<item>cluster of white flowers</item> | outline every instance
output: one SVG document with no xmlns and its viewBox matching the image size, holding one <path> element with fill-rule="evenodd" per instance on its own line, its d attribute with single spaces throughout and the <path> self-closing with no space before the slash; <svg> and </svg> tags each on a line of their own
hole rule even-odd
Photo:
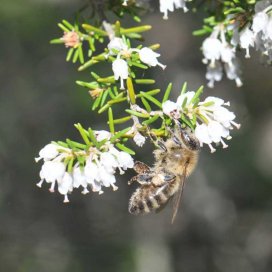
<svg viewBox="0 0 272 272">
<path fill-rule="evenodd" d="M 240 72 L 235 54 L 236 48 L 232 45 L 227 42 L 226 37 L 226 29 L 223 24 L 221 24 L 216 26 L 210 36 L 203 41 L 202 48 L 204 57 L 203 62 L 207 64 L 207 68 L 206 79 L 209 80 L 208 85 L 212 89 L 214 86 L 214 82 L 222 79 L 223 75 L 223 71 L 225 71 L 227 78 L 232 79 L 230 80 L 235 80 L 237 86 L 239 87 L 243 84 L 240 78 Z"/>
<path fill-rule="evenodd" d="M 160 11 L 164 14 L 163 19 L 168 19 L 168 11 L 173 12 L 175 8 L 177 9 L 181 8 L 185 11 L 183 12 L 187 12 L 188 10 L 186 6 L 186 1 L 188 0 L 160 0 Z"/>
<path fill-rule="evenodd" d="M 246 57 L 248 58 L 250 57 L 249 50 L 250 47 L 255 47 L 256 50 L 261 52 L 264 55 L 268 57 L 268 62 L 272 62 L 272 0 L 263 0 L 265 1 L 260 1 L 256 3 L 255 8 L 255 13 L 253 17 L 253 21 L 252 24 L 247 24 L 241 32 L 238 31 L 238 27 L 234 28 L 233 44 L 239 44 L 241 48 L 246 49 Z"/>
<path fill-rule="evenodd" d="M 121 83 L 121 89 L 124 89 L 124 80 L 128 79 L 129 73 L 129 67 L 126 58 L 129 58 L 133 52 L 137 52 L 142 63 L 146 64 L 149 66 L 159 66 L 163 68 L 165 70 L 166 66 L 160 63 L 157 59 L 160 55 L 151 49 L 147 47 L 144 47 L 140 49 L 134 48 L 128 48 L 128 47 L 124 41 L 121 38 L 115 37 L 109 42 L 108 46 L 109 54 L 111 55 L 115 55 L 118 57 L 113 61 L 112 65 L 112 69 L 114 74 L 115 81 L 116 80 L 120 79 Z M 124 59 L 120 57 L 123 55 Z"/>
<path fill-rule="evenodd" d="M 206 78 L 209 80 L 208 85 L 210 87 L 214 87 L 214 82 L 222 79 L 224 70 L 228 79 L 235 80 L 237 86 L 240 87 L 242 83 L 240 76 L 241 73 L 238 64 L 236 57 L 236 51 L 238 47 L 246 50 L 245 58 L 250 58 L 250 47 L 254 48 L 262 53 L 262 55 L 267 56 L 268 63 L 272 63 L 272 0 L 264 0 L 256 3 L 255 8 L 255 12 L 252 23 L 247 23 L 241 30 L 240 21 L 235 19 L 237 15 L 230 14 L 227 19 L 232 23 L 226 26 L 222 23 L 215 26 L 213 31 L 210 36 L 203 41 L 202 48 L 204 57 L 203 62 L 208 65 L 207 68 Z M 232 39 L 228 42 L 226 38 L 228 30 L 233 31 Z"/>
<path fill-rule="evenodd" d="M 215 149 L 212 145 L 212 143 L 218 144 L 221 143 L 224 149 L 228 147 L 223 138 L 227 139 L 227 140 L 231 139 L 230 130 L 235 127 L 239 130 L 240 125 L 234 122 L 235 114 L 223 106 L 229 106 L 229 102 L 225 103 L 222 99 L 214 97 L 207 97 L 203 102 L 199 102 L 196 107 L 192 102 L 193 97 L 195 96 L 195 92 L 188 92 L 179 96 L 176 102 L 171 101 L 169 100 L 163 103 L 162 107 L 165 114 L 176 120 L 178 120 L 181 116 L 181 114 L 185 114 L 191 121 L 195 116 L 197 120 L 195 131 L 195 135 L 199 141 L 201 146 L 203 146 L 203 144 L 207 144 L 210 148 L 211 152 L 215 152 Z"/>
<path fill-rule="evenodd" d="M 69 202 L 68 195 L 70 193 L 76 188 L 82 187 L 83 189 L 82 193 L 85 194 L 89 192 L 88 188 L 91 188 L 93 192 L 103 193 L 102 187 L 108 187 L 112 186 L 113 190 L 117 190 L 115 174 L 117 168 L 122 175 L 126 169 L 134 167 L 133 158 L 127 153 L 122 151 L 118 151 L 108 140 L 100 150 L 92 146 L 88 151 L 81 151 L 75 152 L 68 148 L 63 147 L 53 143 L 47 145 L 39 151 L 39 156 L 35 161 L 44 160 L 40 173 L 41 180 L 36 186 L 41 187 L 44 181 L 51 183 L 50 192 L 54 192 L 56 185 L 60 194 L 64 195 L 64 202 Z M 67 169 L 69 161 L 77 156 L 77 155 L 85 158 L 85 165 L 81 167 L 77 161 L 69 173 Z M 108 131 L 96 131 L 96 137 L 98 142 L 110 139 L 111 135 Z"/>
</svg>

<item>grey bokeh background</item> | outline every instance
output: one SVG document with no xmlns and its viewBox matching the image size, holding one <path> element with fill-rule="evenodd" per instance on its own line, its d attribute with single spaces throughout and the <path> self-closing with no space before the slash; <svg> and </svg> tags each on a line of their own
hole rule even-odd
<svg viewBox="0 0 272 272">
<path fill-rule="evenodd" d="M 170 205 L 162 213 L 141 217 L 134 217 L 127 213 L 127 202 L 135 187 L 128 188 L 126 181 L 134 172 L 128 173 L 126 177 L 118 178 L 119 190 L 113 193 L 109 190 L 103 195 L 90 194 L 86 196 L 73 192 L 68 205 L 63 204 L 61 196 L 36 187 L 40 165 L 33 162 L 40 148 L 50 141 L 68 138 L 79 139 L 73 125 L 77 122 L 100 129 L 104 118 L 90 111 L 90 99 L 86 91 L 74 84 L 76 79 L 89 77 L 87 73 L 77 74 L 75 65 L 65 63 L 65 49 L 61 46 L 50 46 L 48 42 L 52 37 L 57 37 L 61 34 L 56 25 L 62 18 L 72 19 L 74 11 L 82 5 L 82 1 L 1 0 L 0 9 L 0 78 L 1 82 L 0 93 L 0 271 L 40 271 L 61 272 L 66 271 L 145 272 L 149 271 L 164 272 L 185 272 L 190 271 L 217 272 L 272 271 L 272 89 L 271 68 L 262 66 L 257 55 L 242 62 L 244 83 L 243 88 L 237 89 L 233 82 L 225 81 L 216 85 L 214 90 L 206 89 L 206 95 L 215 95 L 231 101 L 231 107 L 237 114 L 238 122 L 242 123 L 242 129 L 233 132 L 233 137 L 227 150 L 218 149 L 212 156 L 206 148 L 202 150 L 198 168 L 188 181 L 177 220 L 174 225 L 170 225 L 171 211 Z M 205 68 L 201 61 L 201 38 L 192 37 L 191 32 L 200 26 L 201 16 L 191 13 L 185 14 L 181 11 L 171 15 L 169 21 L 163 21 L 161 14 L 156 13 L 143 17 L 143 23 L 153 24 L 153 30 L 145 35 L 147 43 L 161 43 L 162 62 L 169 66 L 164 72 L 156 68 L 152 70 L 158 86 L 165 87 L 169 81 L 174 82 L 176 93 L 172 92 L 173 100 L 178 93 L 179 86 L 186 80 L 192 90 L 205 83 Z M 137 155 L 138 160 L 144 159 L 152 164 L 151 145 L 147 144 Z"/>
</svg>

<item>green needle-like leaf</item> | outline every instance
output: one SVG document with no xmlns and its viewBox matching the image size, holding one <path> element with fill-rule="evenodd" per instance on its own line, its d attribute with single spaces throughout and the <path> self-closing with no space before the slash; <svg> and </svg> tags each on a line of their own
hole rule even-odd
<svg viewBox="0 0 272 272">
<path fill-rule="evenodd" d="M 92 129 L 90 128 L 89 127 L 88 132 L 89 136 L 94 145 L 97 147 L 99 146 L 98 143 L 98 142 L 96 138 Z"/>
<path fill-rule="evenodd" d="M 84 56 L 82 48 L 82 44 L 81 44 L 78 46 L 79 60 L 82 65 L 84 62 Z"/>
<path fill-rule="evenodd" d="M 65 25 L 70 31 L 74 30 L 74 26 L 67 21 L 66 20 L 62 20 L 63 25 Z"/>
<path fill-rule="evenodd" d="M 154 84 L 155 82 L 155 80 L 151 79 L 135 79 L 135 82 L 138 84 L 145 84 L 149 85 L 150 84 Z"/>
<path fill-rule="evenodd" d="M 150 25 L 143 25 L 143 26 L 128 28 L 127 29 L 121 28 L 120 31 L 121 35 L 125 35 L 131 33 L 138 33 L 147 31 L 151 29 L 153 27 Z"/>
<path fill-rule="evenodd" d="M 161 101 L 160 103 L 157 99 L 150 95 L 146 93 L 142 92 L 140 93 L 147 99 L 156 105 L 161 109 L 162 107 Z"/>
<path fill-rule="evenodd" d="M 86 30 L 92 32 L 94 32 L 98 34 L 103 36 L 107 36 L 107 32 L 99 28 L 97 28 L 91 25 L 87 24 L 83 24 L 82 27 Z"/>
<path fill-rule="evenodd" d="M 152 110 L 151 107 L 148 102 L 144 97 L 141 97 L 141 100 L 143 104 L 144 105 L 146 110 L 149 112 Z"/>
<path fill-rule="evenodd" d="M 67 167 L 68 173 L 72 173 L 73 169 L 74 158 L 71 158 L 68 163 L 68 169 Z"/>
<path fill-rule="evenodd" d="M 70 61 L 71 58 L 73 54 L 74 50 L 74 48 L 70 48 L 68 52 L 66 57 L 66 61 Z"/>
<path fill-rule="evenodd" d="M 169 84 L 165 92 L 162 102 L 163 103 L 168 100 L 170 94 L 172 89 L 172 83 L 169 83 Z"/>
<path fill-rule="evenodd" d="M 108 118 L 110 131 L 113 135 L 115 132 L 114 125 L 114 121 L 113 114 L 111 106 L 108 110 Z"/>
<path fill-rule="evenodd" d="M 85 143 L 89 146 L 91 144 L 89 139 L 88 136 L 88 135 L 81 125 L 80 123 L 76 124 L 75 125 L 75 126 L 78 130 L 81 136 Z"/>
<path fill-rule="evenodd" d="M 187 90 L 187 82 L 184 82 L 184 83 L 181 90 L 181 95 L 185 93 Z"/>
<path fill-rule="evenodd" d="M 74 53 L 72 61 L 74 64 L 76 62 L 79 56 L 79 51 L 77 48 L 76 51 Z"/>
<path fill-rule="evenodd" d="M 116 143 L 116 146 L 121 150 L 125 152 L 130 154 L 131 155 L 135 155 L 135 152 L 129 148 L 123 145 L 124 144 Z"/>
<path fill-rule="evenodd" d="M 121 124 L 126 122 L 130 120 L 131 120 L 132 117 L 130 116 L 126 116 L 128 117 L 124 117 L 122 118 L 116 119 L 113 121 L 115 125 L 116 124 Z"/>
<path fill-rule="evenodd" d="M 195 104 L 195 103 L 203 91 L 204 87 L 202 85 L 196 92 L 192 99 L 191 99 L 190 103 Z"/>
<path fill-rule="evenodd" d="M 111 142 L 112 143 L 113 143 L 118 139 L 124 136 L 131 128 L 132 127 L 128 127 L 128 128 L 122 130 L 118 132 L 113 136 L 112 136 L 110 140 Z"/>
<path fill-rule="evenodd" d="M 58 22 L 58 26 L 65 32 L 70 32 L 69 28 L 65 27 L 63 24 L 59 23 Z"/>
<path fill-rule="evenodd" d="M 155 115 L 142 123 L 145 125 L 149 125 L 154 122 L 159 118 L 159 115 Z"/>
<path fill-rule="evenodd" d="M 149 118 L 150 115 L 148 114 L 141 113 L 133 110 L 127 109 L 126 108 L 126 112 L 132 115 L 143 118 Z"/>
<path fill-rule="evenodd" d="M 127 80 L 127 87 L 128 91 L 129 99 L 131 103 L 131 104 L 135 104 L 136 101 L 134 89 L 132 81 L 130 77 L 128 77 Z"/>
</svg>

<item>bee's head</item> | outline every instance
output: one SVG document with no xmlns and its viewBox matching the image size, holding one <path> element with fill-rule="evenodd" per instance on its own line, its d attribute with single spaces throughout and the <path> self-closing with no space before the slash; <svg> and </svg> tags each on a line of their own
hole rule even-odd
<svg viewBox="0 0 272 272">
<path fill-rule="evenodd" d="M 198 150 L 200 149 L 200 145 L 198 139 L 195 137 L 193 132 L 188 128 L 184 128 L 180 125 L 178 125 L 178 132 L 181 139 L 184 144 L 188 149 L 193 150 Z"/>
</svg>

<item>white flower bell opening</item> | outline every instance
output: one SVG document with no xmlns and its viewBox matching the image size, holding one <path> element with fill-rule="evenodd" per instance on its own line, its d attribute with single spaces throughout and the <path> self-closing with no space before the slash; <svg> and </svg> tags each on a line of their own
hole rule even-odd
<svg viewBox="0 0 272 272">
<path fill-rule="evenodd" d="M 128 77 L 129 72 L 128 71 L 128 65 L 126 61 L 122 59 L 118 58 L 112 62 L 112 68 L 114 75 L 115 80 L 119 80 L 120 77 L 121 85 L 120 89 L 122 90 L 125 89 L 124 86 L 124 79 L 125 81 Z"/>
<path fill-rule="evenodd" d="M 145 47 L 139 50 L 139 56 L 141 61 L 146 64 L 150 66 L 159 66 L 163 69 L 167 68 L 165 67 L 167 66 L 162 64 L 156 59 L 161 55 L 155 52 L 152 49 Z"/>
</svg>

